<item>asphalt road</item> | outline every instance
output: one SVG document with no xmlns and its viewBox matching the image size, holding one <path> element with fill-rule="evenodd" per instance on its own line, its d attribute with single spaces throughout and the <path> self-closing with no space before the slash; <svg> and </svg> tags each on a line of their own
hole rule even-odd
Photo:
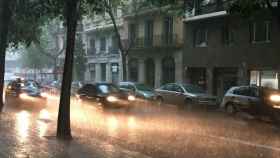
<svg viewBox="0 0 280 158">
<path fill-rule="evenodd" d="M 259 157 L 270 158 L 280 158 L 280 129 L 269 122 L 257 120 L 241 115 L 233 117 L 218 111 L 192 110 L 183 109 L 170 105 L 163 105 L 161 106 L 147 102 L 142 101 L 135 103 L 134 107 L 130 110 L 120 109 L 104 109 L 98 105 L 81 102 L 72 98 L 71 111 L 72 133 L 74 139 L 87 138 L 82 140 L 92 141 L 97 139 L 113 146 L 108 146 L 104 146 L 105 150 L 114 150 L 114 146 L 141 153 L 150 157 L 159 158 L 255 158 Z M 32 116 L 32 119 L 43 120 L 40 136 L 54 135 L 58 108 L 58 98 L 55 96 L 49 99 L 46 106 L 18 107 L 9 107 L 4 110 L 19 116 L 22 124 L 27 123 L 30 121 L 24 118 L 27 114 Z M 23 131 L 24 136 L 29 134 Z M 54 124 L 49 127 L 48 124 Z"/>
</svg>

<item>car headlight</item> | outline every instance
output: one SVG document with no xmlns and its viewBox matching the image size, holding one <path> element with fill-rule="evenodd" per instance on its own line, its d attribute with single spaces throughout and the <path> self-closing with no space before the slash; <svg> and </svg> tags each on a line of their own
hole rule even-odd
<svg viewBox="0 0 280 158">
<path fill-rule="evenodd" d="M 77 99 L 80 99 L 80 95 L 78 94 L 75 95 Z"/>
<path fill-rule="evenodd" d="M 24 93 L 21 93 L 19 96 L 20 99 L 29 99 L 29 98 L 28 94 Z"/>
<path fill-rule="evenodd" d="M 117 97 L 113 96 L 109 96 L 105 99 L 109 102 L 116 102 L 118 100 Z"/>
<path fill-rule="evenodd" d="M 270 98 L 271 101 L 276 102 L 280 102 L 280 95 L 271 95 Z"/>
<path fill-rule="evenodd" d="M 47 98 L 48 98 L 48 94 L 44 92 L 40 94 L 42 96 L 40 97 Z"/>
<path fill-rule="evenodd" d="M 135 101 L 136 100 L 135 96 L 131 95 L 129 95 L 128 98 L 129 101 Z"/>
</svg>

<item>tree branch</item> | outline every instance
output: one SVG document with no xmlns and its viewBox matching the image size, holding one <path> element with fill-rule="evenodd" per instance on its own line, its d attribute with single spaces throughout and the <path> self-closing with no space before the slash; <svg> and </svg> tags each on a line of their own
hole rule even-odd
<svg viewBox="0 0 280 158">
<path fill-rule="evenodd" d="M 273 7 L 270 1 L 271 0 L 265 0 L 265 2 L 268 8 L 272 11 L 273 11 Z"/>
<path fill-rule="evenodd" d="M 55 57 L 45 51 L 44 48 L 42 48 L 39 41 L 38 40 L 34 40 L 34 42 L 33 42 L 35 46 L 39 51 L 40 53 L 54 60 L 55 60 Z"/>
</svg>

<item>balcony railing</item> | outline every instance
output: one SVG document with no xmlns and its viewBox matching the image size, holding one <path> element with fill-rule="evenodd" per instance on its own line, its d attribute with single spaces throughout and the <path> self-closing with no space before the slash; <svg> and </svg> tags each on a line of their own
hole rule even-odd
<svg viewBox="0 0 280 158">
<path fill-rule="evenodd" d="M 200 15 L 212 13 L 216 12 L 223 11 L 227 10 L 228 8 L 235 0 L 230 0 L 224 1 L 220 0 L 215 3 L 213 3 L 205 5 L 201 5 L 195 9 L 195 15 Z"/>
<path fill-rule="evenodd" d="M 131 48 L 151 48 L 168 47 L 177 47 L 181 46 L 181 42 L 179 40 L 177 35 L 175 34 L 171 34 L 169 35 L 155 35 L 151 37 L 153 38 L 148 38 L 142 37 L 134 39 L 136 40 L 130 41 Z"/>
<path fill-rule="evenodd" d="M 97 53 L 88 57 L 93 58 L 110 58 L 115 59 L 120 57 L 120 54 L 118 53 L 114 54 L 108 53 Z"/>
<path fill-rule="evenodd" d="M 109 47 L 108 51 L 109 49 L 109 54 L 118 54 L 119 53 L 119 49 L 116 47 Z"/>
</svg>

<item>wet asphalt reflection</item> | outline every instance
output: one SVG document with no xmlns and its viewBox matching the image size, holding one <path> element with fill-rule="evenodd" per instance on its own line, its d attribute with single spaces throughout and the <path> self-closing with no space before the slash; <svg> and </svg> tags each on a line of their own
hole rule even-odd
<svg viewBox="0 0 280 158">
<path fill-rule="evenodd" d="M 230 117 L 218 111 L 192 110 L 184 109 L 171 105 L 160 105 L 146 101 L 137 101 L 129 110 L 121 108 L 115 108 L 105 109 L 100 105 L 93 103 L 85 102 L 72 98 L 71 105 L 71 119 L 72 133 L 75 138 L 89 141 L 97 139 L 105 143 L 101 148 L 108 151 L 115 150 L 113 146 L 118 146 L 128 150 L 142 153 L 151 157 L 214 157 L 271 157 L 275 158 L 280 157 L 280 131 L 278 127 L 268 122 L 240 117 Z M 39 137 L 42 139 L 47 136 L 54 135 L 56 128 L 56 123 L 59 97 L 52 96 L 48 98 L 47 105 L 29 108 L 25 106 L 7 106 L 5 111 L 9 113 L 15 114 L 16 122 L 14 128 L 17 134 L 17 141 L 22 142 L 26 142 L 30 137 L 30 132 L 35 125 Z"/>
</svg>

